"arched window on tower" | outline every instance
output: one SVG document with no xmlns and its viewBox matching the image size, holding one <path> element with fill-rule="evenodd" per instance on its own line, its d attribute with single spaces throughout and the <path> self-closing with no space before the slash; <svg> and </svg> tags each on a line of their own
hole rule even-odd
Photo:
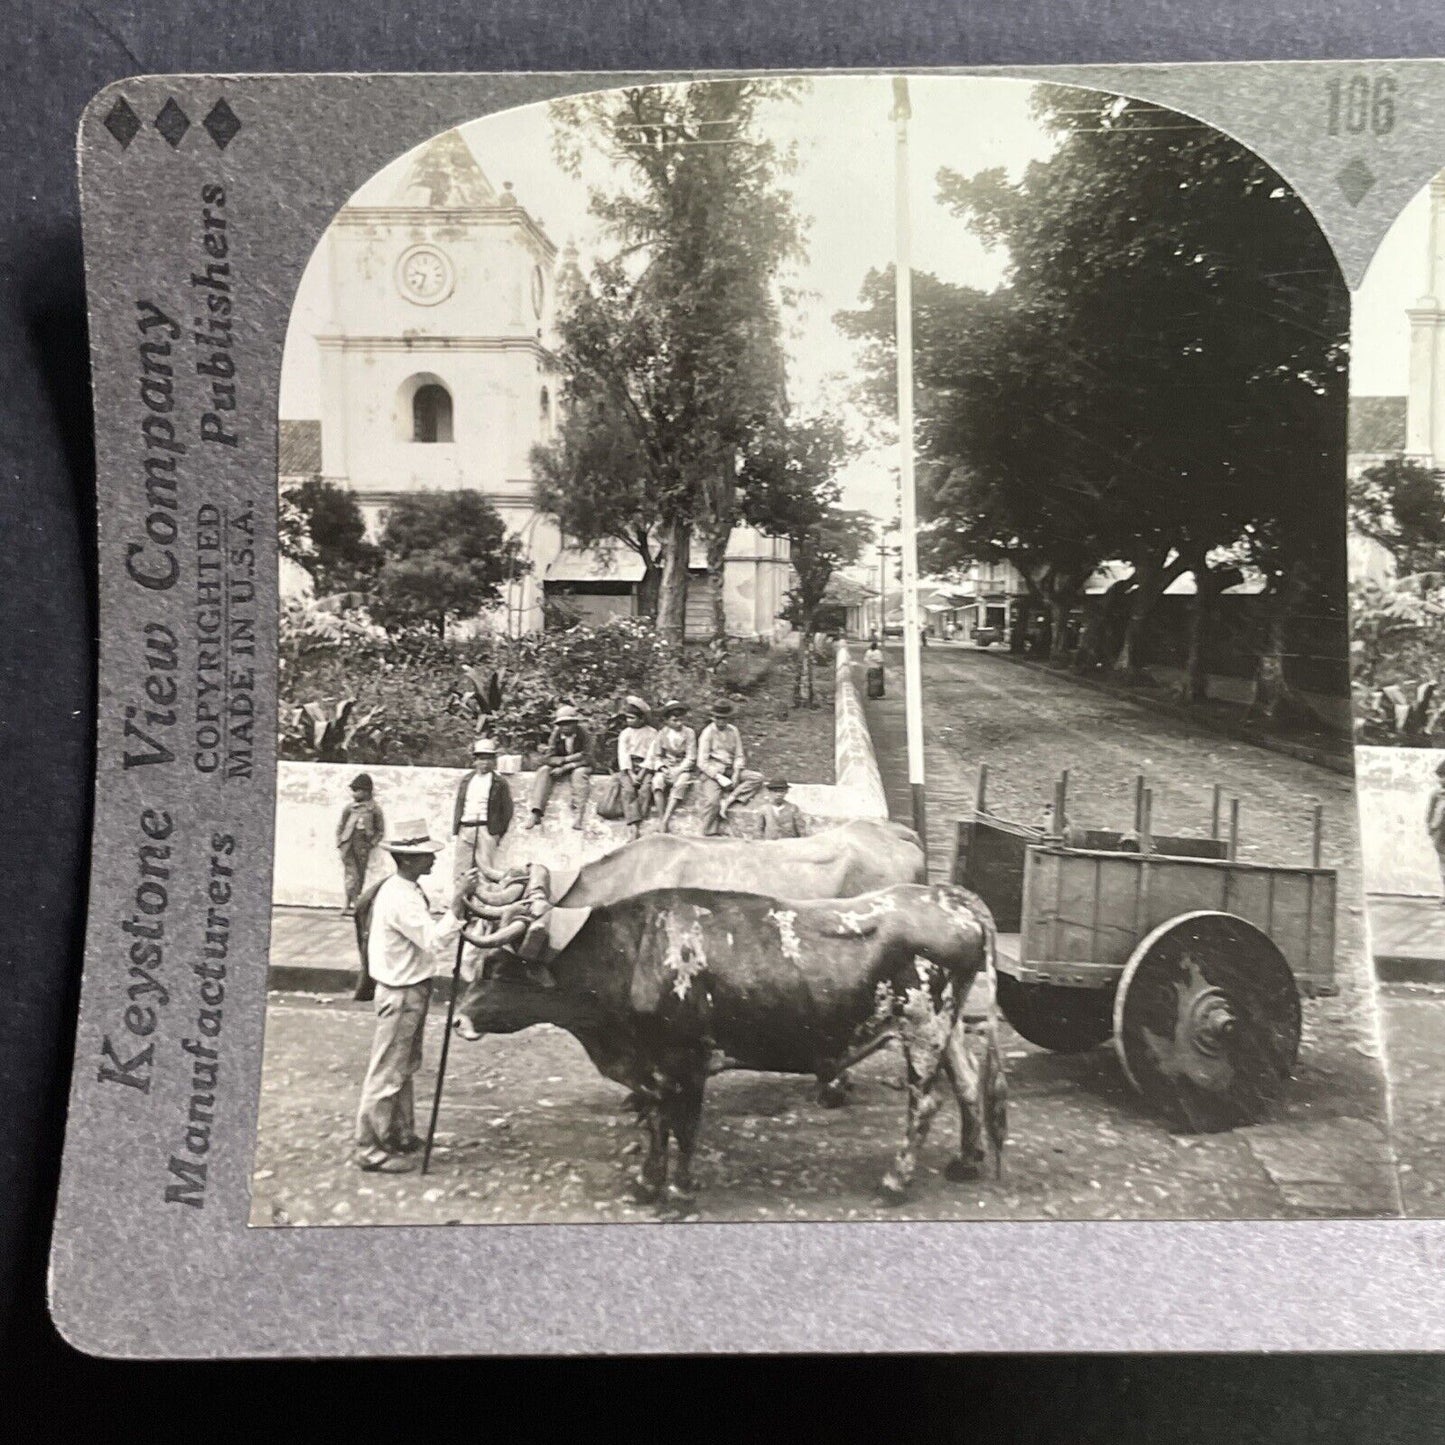
<svg viewBox="0 0 1445 1445">
<path fill-rule="evenodd" d="M 451 393 L 440 382 L 429 382 L 417 387 L 412 400 L 413 426 L 413 440 L 422 443 L 449 443 L 453 441 L 453 409 Z"/>
</svg>

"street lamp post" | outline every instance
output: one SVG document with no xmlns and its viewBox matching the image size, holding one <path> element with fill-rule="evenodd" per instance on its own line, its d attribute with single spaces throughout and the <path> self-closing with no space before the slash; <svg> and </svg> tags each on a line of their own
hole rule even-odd
<svg viewBox="0 0 1445 1445">
<path fill-rule="evenodd" d="M 914 465 L 913 368 L 911 273 L 911 222 L 908 167 L 908 123 L 912 115 L 906 78 L 893 78 L 895 135 L 896 305 L 896 338 L 901 515 L 901 534 L 905 675 L 905 707 L 908 766 L 914 828 L 927 847 L 922 716 L 920 633 Z"/>
</svg>

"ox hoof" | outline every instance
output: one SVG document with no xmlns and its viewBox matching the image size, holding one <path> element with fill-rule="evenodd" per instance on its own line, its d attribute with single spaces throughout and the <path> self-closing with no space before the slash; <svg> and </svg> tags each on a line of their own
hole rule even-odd
<svg viewBox="0 0 1445 1445">
<path fill-rule="evenodd" d="M 946 1179 L 952 1182 L 965 1182 L 977 1180 L 983 1176 L 982 1160 L 966 1160 L 962 1158 L 954 1158 L 949 1161 L 943 1172 Z"/>
<path fill-rule="evenodd" d="M 462 1038 L 471 1042 L 480 1040 L 483 1036 L 464 1016 L 459 1016 L 455 1019 L 453 1027 L 456 1033 Z"/>
<path fill-rule="evenodd" d="M 850 1102 L 850 1086 L 844 1081 L 835 1079 L 819 1085 L 817 1093 L 818 1102 L 825 1108 L 832 1109 L 844 1107 Z"/>
<path fill-rule="evenodd" d="M 633 1202 L 641 1204 L 653 1204 L 659 1200 L 661 1193 L 660 1187 L 639 1179 L 632 1184 L 630 1192 Z"/>
</svg>

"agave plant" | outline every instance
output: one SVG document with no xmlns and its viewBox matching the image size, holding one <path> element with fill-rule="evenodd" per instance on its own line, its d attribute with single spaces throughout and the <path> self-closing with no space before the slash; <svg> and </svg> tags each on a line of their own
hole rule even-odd
<svg viewBox="0 0 1445 1445">
<path fill-rule="evenodd" d="M 506 673 L 495 668 L 487 672 L 468 666 L 462 666 L 464 680 L 455 685 L 447 696 L 446 706 L 449 713 L 468 717 L 480 731 L 485 720 L 495 714 L 502 706 L 505 693 Z"/>
<path fill-rule="evenodd" d="M 383 705 L 358 713 L 355 698 L 347 697 L 336 702 L 312 701 L 292 709 L 286 720 L 285 739 L 309 760 L 330 763 L 346 763 L 351 748 L 364 733 L 375 732 L 375 725 L 384 712 Z"/>
</svg>

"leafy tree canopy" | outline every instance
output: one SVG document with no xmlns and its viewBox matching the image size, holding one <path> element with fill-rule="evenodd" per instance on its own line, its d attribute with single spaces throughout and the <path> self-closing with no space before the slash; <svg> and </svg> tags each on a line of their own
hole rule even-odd
<svg viewBox="0 0 1445 1445">
<path fill-rule="evenodd" d="M 508 534 L 498 512 L 479 491 L 422 492 L 396 502 L 389 513 L 380 545 L 384 558 L 370 608 L 375 619 L 390 632 L 428 626 L 444 638 L 448 621 L 473 615 L 502 598 L 501 585 L 525 575 L 530 568 L 519 538 Z"/>
</svg>

